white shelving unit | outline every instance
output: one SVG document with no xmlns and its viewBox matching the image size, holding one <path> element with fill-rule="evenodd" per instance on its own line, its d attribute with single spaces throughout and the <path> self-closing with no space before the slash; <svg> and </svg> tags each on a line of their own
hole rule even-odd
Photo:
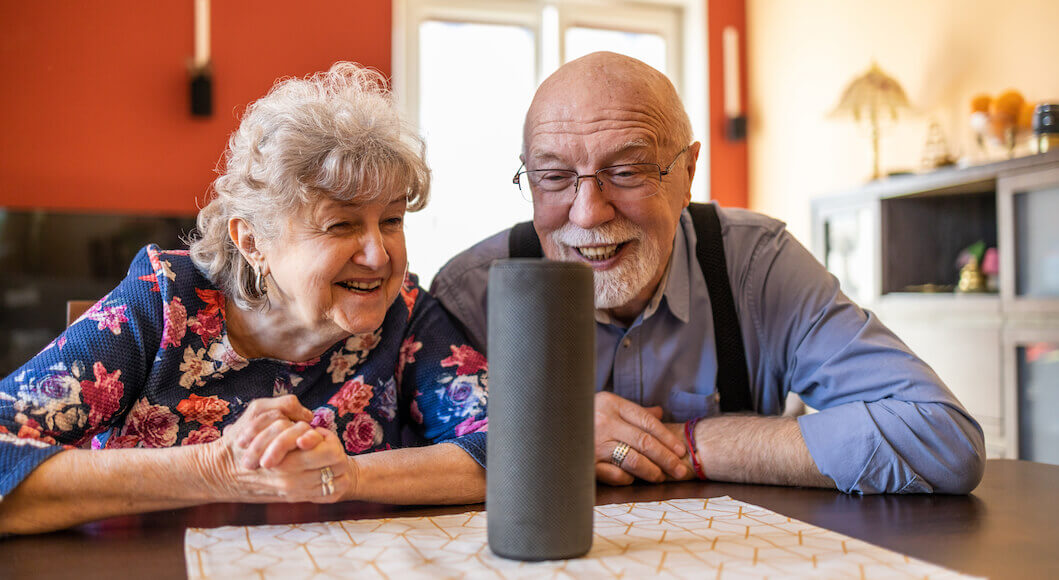
<svg viewBox="0 0 1059 580">
<path fill-rule="evenodd" d="M 813 252 L 838 277 L 848 294 L 872 311 L 933 368 L 984 427 L 988 456 L 1031 459 L 1059 463 L 1059 432 L 1059 151 L 991 164 L 881 180 L 850 191 L 813 200 Z M 999 293 L 959 294 L 946 290 L 936 292 L 915 291 L 930 285 L 944 290 L 957 284 L 959 274 L 956 262 L 960 250 L 980 240 L 999 250 Z"/>
</svg>

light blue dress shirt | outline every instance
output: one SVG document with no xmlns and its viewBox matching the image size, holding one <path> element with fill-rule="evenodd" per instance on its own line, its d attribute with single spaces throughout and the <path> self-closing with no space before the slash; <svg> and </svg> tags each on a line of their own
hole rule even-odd
<svg viewBox="0 0 1059 580">
<path fill-rule="evenodd" d="M 754 410 L 763 415 L 782 414 L 788 392 L 795 392 L 816 412 L 798 418 L 800 430 L 817 467 L 844 491 L 867 493 L 970 492 L 981 479 L 985 459 L 983 430 L 936 375 L 873 314 L 852 303 L 840 290 L 838 281 L 776 220 L 747 210 L 718 208 L 730 281 L 744 339 Z M 597 312 L 597 390 L 605 389 L 643 406 L 662 405 L 667 422 L 719 414 L 715 382 L 717 368 L 712 311 L 704 277 L 694 254 L 696 235 L 688 211 L 683 212 L 661 292 L 627 329 Z M 473 345 L 486 348 L 488 268 L 494 260 L 508 257 L 507 229 L 483 241 L 451 260 L 434 279 L 431 291 L 465 327 Z"/>
</svg>

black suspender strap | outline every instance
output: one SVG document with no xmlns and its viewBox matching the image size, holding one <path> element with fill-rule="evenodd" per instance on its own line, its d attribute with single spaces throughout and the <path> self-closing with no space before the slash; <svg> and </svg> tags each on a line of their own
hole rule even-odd
<svg viewBox="0 0 1059 580">
<path fill-rule="evenodd" d="M 744 344 L 729 280 L 719 219 L 714 204 L 690 203 L 689 210 L 697 236 L 696 256 L 705 279 L 712 307 L 718 368 L 716 382 L 722 412 L 748 411 L 753 409 L 750 391 Z M 522 222 L 512 228 L 509 237 L 509 256 L 513 258 L 543 257 L 539 239 L 531 222 Z"/>
<path fill-rule="evenodd" d="M 532 221 L 517 223 L 511 230 L 509 237 L 509 257 L 514 258 L 538 258 L 543 257 L 543 253 L 542 248 L 534 227 Z"/>
<path fill-rule="evenodd" d="M 696 246 L 696 254 L 705 279 L 712 307 L 718 368 L 716 382 L 722 412 L 753 411 L 743 340 L 728 275 L 721 228 L 715 204 L 691 203 L 689 208 L 698 239 Z"/>
</svg>

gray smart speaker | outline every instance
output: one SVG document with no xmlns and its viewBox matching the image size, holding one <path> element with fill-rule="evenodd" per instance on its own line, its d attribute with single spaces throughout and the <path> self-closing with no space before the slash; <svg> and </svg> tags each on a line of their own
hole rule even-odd
<svg viewBox="0 0 1059 580">
<path fill-rule="evenodd" d="M 489 420 L 486 503 L 489 547 L 498 556 L 520 560 L 566 559 L 581 556 L 591 548 L 595 493 L 593 423 L 595 344 L 592 271 L 585 265 L 536 259 L 510 259 L 496 262 L 490 270 L 488 304 Z"/>
</svg>

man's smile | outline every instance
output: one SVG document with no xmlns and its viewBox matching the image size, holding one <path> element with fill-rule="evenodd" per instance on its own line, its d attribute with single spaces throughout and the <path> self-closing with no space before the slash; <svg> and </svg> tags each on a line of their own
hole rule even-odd
<svg viewBox="0 0 1059 580">
<path fill-rule="evenodd" d="M 591 261 L 601 261 L 606 260 L 616 255 L 619 251 L 627 242 L 623 242 L 618 244 L 600 245 L 573 247 L 573 249 L 585 259 Z"/>
</svg>

